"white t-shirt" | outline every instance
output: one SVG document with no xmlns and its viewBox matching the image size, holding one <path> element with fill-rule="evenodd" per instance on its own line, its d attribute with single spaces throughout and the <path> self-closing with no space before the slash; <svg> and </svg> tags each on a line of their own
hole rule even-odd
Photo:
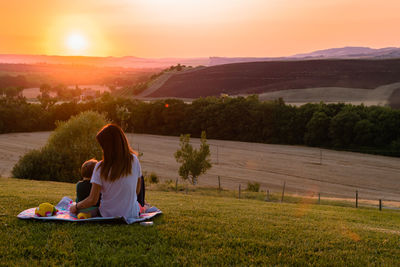
<svg viewBox="0 0 400 267">
<path fill-rule="evenodd" d="M 101 168 L 97 168 L 100 162 L 96 163 L 90 183 L 95 183 L 101 186 L 101 198 L 99 210 L 103 217 L 109 217 L 122 216 L 128 218 L 138 217 L 140 209 L 137 200 L 136 190 L 138 179 L 142 174 L 138 158 L 133 154 L 132 171 L 130 175 L 122 177 L 113 182 L 103 180 L 100 176 L 100 172 Z"/>
</svg>

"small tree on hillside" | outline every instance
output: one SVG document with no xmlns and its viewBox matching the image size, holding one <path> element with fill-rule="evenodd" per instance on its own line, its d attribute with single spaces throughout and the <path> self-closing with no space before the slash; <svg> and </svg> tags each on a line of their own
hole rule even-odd
<svg viewBox="0 0 400 267">
<path fill-rule="evenodd" d="M 190 138 L 189 134 L 180 136 L 180 149 L 177 150 L 174 155 L 178 163 L 181 163 L 178 173 L 184 180 L 188 180 L 194 185 L 196 185 L 198 181 L 198 177 L 212 167 L 210 159 L 210 151 L 209 146 L 206 142 L 206 135 L 204 130 L 201 135 L 201 144 L 199 150 L 193 148 L 191 144 L 189 144 Z"/>
<path fill-rule="evenodd" d="M 121 128 L 125 131 L 127 130 L 127 122 L 129 118 L 131 113 L 128 109 L 127 107 L 123 106 L 117 106 L 116 109 L 117 116 L 120 121 Z"/>
</svg>

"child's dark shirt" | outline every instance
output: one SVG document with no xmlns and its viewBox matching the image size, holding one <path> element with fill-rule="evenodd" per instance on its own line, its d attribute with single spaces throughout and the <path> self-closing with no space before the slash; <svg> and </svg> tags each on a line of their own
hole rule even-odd
<svg viewBox="0 0 400 267">
<path fill-rule="evenodd" d="M 76 201 L 77 203 L 85 199 L 89 196 L 91 189 L 92 185 L 90 182 L 90 180 L 81 180 L 83 181 L 79 181 L 76 186 Z M 100 198 L 99 200 L 95 206 L 98 207 L 100 204 Z"/>
</svg>

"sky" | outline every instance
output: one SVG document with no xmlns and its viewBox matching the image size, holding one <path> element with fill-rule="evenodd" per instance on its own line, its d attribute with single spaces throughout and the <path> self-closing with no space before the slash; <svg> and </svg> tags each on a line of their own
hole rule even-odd
<svg viewBox="0 0 400 267">
<path fill-rule="evenodd" d="M 389 47 L 400 47 L 400 0 L 210 0 L 34 0 L 18 0 L 14 1 L 0 0 L 1 5 L 0 14 L 0 54 L 37 54 L 60 55 L 111 56 L 132 56 L 152 58 L 171 57 L 201 57 L 216 56 L 239 57 L 269 57 L 286 56 L 322 49 L 349 46 L 366 46 L 374 48 Z"/>
</svg>

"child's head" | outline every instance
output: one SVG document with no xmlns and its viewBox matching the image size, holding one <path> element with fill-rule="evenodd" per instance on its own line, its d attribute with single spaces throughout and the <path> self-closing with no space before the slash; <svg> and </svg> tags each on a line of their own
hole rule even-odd
<svg viewBox="0 0 400 267">
<path fill-rule="evenodd" d="M 81 167 L 81 174 L 83 178 L 91 178 L 93 173 L 94 168 L 97 162 L 98 161 L 94 159 L 90 159 L 90 160 L 84 162 Z"/>
</svg>

